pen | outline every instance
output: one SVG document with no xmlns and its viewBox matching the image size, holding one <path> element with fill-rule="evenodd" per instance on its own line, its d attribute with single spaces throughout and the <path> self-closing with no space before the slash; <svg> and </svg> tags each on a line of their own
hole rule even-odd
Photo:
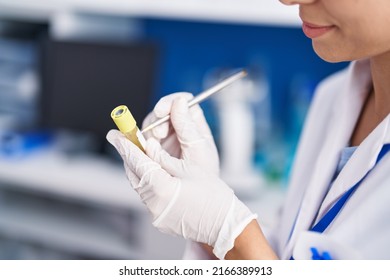
<svg viewBox="0 0 390 280">
<path fill-rule="evenodd" d="M 247 73 L 245 70 L 241 70 L 241 71 L 225 79 L 219 83 L 208 89 L 199 94 L 192 99 L 188 102 L 188 107 L 191 107 L 197 104 L 198 104 L 212 95 L 226 87 L 235 81 L 247 75 Z M 144 133 L 169 120 L 170 119 L 170 115 L 166 115 L 168 116 L 163 117 L 152 123 L 146 127 L 140 133 Z"/>
</svg>

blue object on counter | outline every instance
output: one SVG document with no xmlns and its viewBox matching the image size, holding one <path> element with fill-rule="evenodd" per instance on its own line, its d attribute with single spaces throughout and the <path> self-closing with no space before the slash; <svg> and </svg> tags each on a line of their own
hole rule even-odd
<svg viewBox="0 0 390 280">
<path fill-rule="evenodd" d="M 45 131 L 31 132 L 12 132 L 9 131 L 5 132 L 0 132 L 0 156 L 11 157 L 18 156 L 27 154 L 39 148 L 45 147 L 49 145 L 53 138 L 53 134 Z"/>
</svg>

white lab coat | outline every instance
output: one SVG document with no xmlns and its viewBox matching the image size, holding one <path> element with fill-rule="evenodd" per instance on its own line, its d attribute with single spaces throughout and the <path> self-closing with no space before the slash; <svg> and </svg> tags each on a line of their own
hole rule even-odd
<svg viewBox="0 0 390 280">
<path fill-rule="evenodd" d="M 290 183 L 279 226 L 267 238 L 281 259 L 288 259 L 293 255 L 295 259 L 311 259 L 310 247 L 315 247 L 320 251 L 327 251 L 335 259 L 390 259 L 390 153 L 379 163 L 351 197 L 330 226 L 321 234 L 307 232 L 318 212 L 320 218 L 343 193 L 359 181 L 374 164 L 380 150 L 385 143 L 390 143 L 390 121 L 388 115 L 361 144 L 341 171 L 328 192 L 328 188 L 334 174 L 341 150 L 349 145 L 350 138 L 371 85 L 370 65 L 368 60 L 353 62 L 347 69 L 333 75 L 321 83 L 317 89 L 306 121 L 297 152 Z M 197 258 L 202 257 L 196 244 L 190 243 L 184 258 Z M 289 238 L 295 220 L 296 222 L 294 230 Z"/>
</svg>

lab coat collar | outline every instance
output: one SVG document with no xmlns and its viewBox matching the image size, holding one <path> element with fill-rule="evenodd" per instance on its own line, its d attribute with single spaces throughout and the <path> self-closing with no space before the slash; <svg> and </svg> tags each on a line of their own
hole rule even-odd
<svg viewBox="0 0 390 280">
<path fill-rule="evenodd" d="M 358 147 L 340 173 L 334 182 L 322 205 L 319 213 L 319 217 L 322 217 L 339 198 L 348 190 L 363 178 L 367 173 L 375 164 L 380 151 L 384 144 L 389 143 L 390 136 L 389 121 L 390 116 L 388 115 L 370 134 Z M 369 181 L 369 178 L 365 179 Z"/>
</svg>

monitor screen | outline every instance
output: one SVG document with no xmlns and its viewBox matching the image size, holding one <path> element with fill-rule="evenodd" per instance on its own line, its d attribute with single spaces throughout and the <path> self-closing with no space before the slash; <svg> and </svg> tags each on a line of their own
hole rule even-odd
<svg viewBox="0 0 390 280">
<path fill-rule="evenodd" d="M 90 132 L 104 138 L 108 130 L 115 127 L 110 115 L 113 108 L 123 104 L 128 106 L 139 126 L 151 107 L 151 96 L 154 89 L 157 49 L 155 45 L 148 43 L 142 43 L 110 44 L 55 41 L 45 39 L 42 45 L 42 54 L 41 59 L 42 63 L 41 80 L 42 89 L 41 100 L 41 123 L 44 127 L 66 129 L 77 131 Z"/>
</svg>

